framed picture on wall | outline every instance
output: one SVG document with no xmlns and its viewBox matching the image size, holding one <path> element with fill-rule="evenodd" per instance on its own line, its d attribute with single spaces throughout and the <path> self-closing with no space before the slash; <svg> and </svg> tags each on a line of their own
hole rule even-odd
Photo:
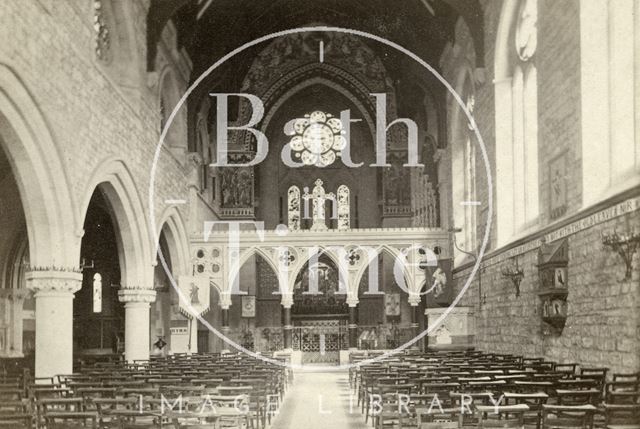
<svg viewBox="0 0 640 429">
<path fill-rule="evenodd" d="M 256 311 L 256 303 L 255 296 L 251 295 L 245 295 L 241 297 L 242 299 L 242 318 L 251 318 L 255 317 Z"/>
<path fill-rule="evenodd" d="M 400 316 L 400 294 L 396 293 L 392 293 L 384 295 L 385 303 L 385 316 Z"/>
</svg>

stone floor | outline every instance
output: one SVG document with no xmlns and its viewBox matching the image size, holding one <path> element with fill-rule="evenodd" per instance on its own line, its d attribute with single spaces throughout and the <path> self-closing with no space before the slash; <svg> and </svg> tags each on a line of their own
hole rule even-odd
<svg viewBox="0 0 640 429">
<path fill-rule="evenodd" d="M 364 423 L 364 419 L 357 405 L 356 397 L 351 397 L 348 380 L 348 371 L 327 372 L 308 370 L 295 372 L 294 383 L 288 392 L 280 412 L 272 422 L 272 429 L 287 429 L 291 428 L 306 429 L 360 429 L 371 428 Z"/>
</svg>

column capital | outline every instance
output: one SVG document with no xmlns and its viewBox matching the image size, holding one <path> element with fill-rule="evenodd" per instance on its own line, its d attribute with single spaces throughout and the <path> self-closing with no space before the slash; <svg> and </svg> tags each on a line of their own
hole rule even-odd
<svg viewBox="0 0 640 429">
<path fill-rule="evenodd" d="M 419 305 L 421 301 L 421 295 L 418 293 L 414 293 L 410 292 L 408 298 L 408 304 L 409 302 L 410 306 L 415 307 Z"/>
<path fill-rule="evenodd" d="M 25 273 L 25 277 L 27 282 L 27 289 L 33 291 L 35 297 L 43 296 L 66 295 L 72 295 L 82 287 L 82 273 L 75 269 L 42 269 L 34 269 Z"/>
<path fill-rule="evenodd" d="M 118 295 L 120 302 L 127 303 L 132 303 L 136 302 L 141 303 L 151 303 L 155 301 L 156 295 L 156 291 L 152 289 L 148 288 L 123 288 L 118 291 Z"/>
<path fill-rule="evenodd" d="M 353 299 L 349 298 L 346 301 L 348 307 L 353 308 L 357 307 L 359 303 L 359 300 L 356 298 Z"/>
<path fill-rule="evenodd" d="M 283 294 L 281 300 L 281 305 L 285 308 L 291 308 L 293 305 L 293 294 Z"/>
</svg>

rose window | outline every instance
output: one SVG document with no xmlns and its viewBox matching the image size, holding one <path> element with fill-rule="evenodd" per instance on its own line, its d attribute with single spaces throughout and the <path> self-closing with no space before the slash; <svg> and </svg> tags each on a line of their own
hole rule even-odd
<svg viewBox="0 0 640 429">
<path fill-rule="evenodd" d="M 294 135 L 289 144 L 293 154 L 294 158 L 300 161 L 305 165 L 314 165 L 318 167 L 324 167 L 332 164 L 341 155 L 341 151 L 345 148 L 347 144 L 346 139 L 343 135 L 342 124 L 340 119 L 334 117 L 330 114 L 319 111 L 314 111 L 303 118 L 299 118 L 294 121 L 293 127 Z"/>
</svg>

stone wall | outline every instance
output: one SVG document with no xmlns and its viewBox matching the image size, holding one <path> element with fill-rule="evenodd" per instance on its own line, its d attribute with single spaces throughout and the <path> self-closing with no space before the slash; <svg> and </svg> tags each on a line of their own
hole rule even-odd
<svg viewBox="0 0 640 429">
<path fill-rule="evenodd" d="M 520 286 L 520 297 L 515 297 L 515 289 L 510 279 L 501 277 L 501 269 L 512 262 L 506 258 L 507 251 L 484 257 L 481 273 L 475 275 L 470 287 L 461 300 L 461 305 L 476 306 L 476 347 L 485 351 L 542 357 L 560 362 L 577 362 L 586 366 L 604 366 L 620 373 L 640 370 L 639 329 L 640 300 L 638 254 L 635 258 L 632 278 L 624 280 L 624 263 L 618 255 L 603 247 L 600 234 L 640 228 L 640 218 L 636 199 L 636 210 L 603 222 L 568 236 L 569 249 L 567 315 L 566 325 L 560 334 L 545 333 L 545 325 L 541 319 L 541 301 L 537 294 L 539 288 L 538 267 L 538 251 L 531 240 L 507 255 L 517 254 L 520 267 L 524 270 L 525 276 Z M 454 274 L 458 293 L 469 276 L 471 270 L 465 269 Z M 479 276 L 482 284 L 479 298 Z"/>
<path fill-rule="evenodd" d="M 134 181 L 137 195 L 130 196 L 139 200 L 147 213 L 151 166 L 159 135 L 159 123 L 158 86 L 146 71 L 139 72 L 137 83 L 138 92 L 127 91 L 118 82 L 118 73 L 96 57 L 92 2 L 63 1 L 1 2 L 0 14 L 13 17 L 0 26 L 0 36 L 4 41 L 0 47 L 0 61 L 12 69 L 29 91 L 47 122 L 63 162 L 78 218 L 78 229 L 82 230 L 82 204 L 91 195 L 90 182 L 112 159 L 121 161 Z M 161 213 L 166 207 L 164 199 L 185 198 L 186 186 L 183 161 L 176 158 L 164 149 L 159 160 L 155 202 L 157 213 Z M 129 42 L 139 55 L 130 59 L 129 68 L 145 70 L 146 52 L 146 22 L 147 2 L 139 2 L 126 17 L 136 31 Z M 127 38 L 112 28 L 111 38 Z"/>
<path fill-rule="evenodd" d="M 538 4 L 538 43 L 535 60 L 538 74 L 538 118 L 540 214 L 537 225 L 516 241 L 496 250 L 495 218 L 495 200 L 491 240 L 479 271 L 465 292 L 459 305 L 476 307 L 476 347 L 486 351 L 538 356 L 561 362 L 577 362 L 585 366 L 606 366 L 615 371 L 636 371 L 640 369 L 640 292 L 637 254 L 631 279 L 622 280 L 625 265 L 619 256 L 603 247 L 601 233 L 632 231 L 640 226 L 636 200 L 639 190 L 629 190 L 600 203 L 597 207 L 583 207 L 582 191 L 582 170 L 581 166 L 582 140 L 580 122 L 580 34 L 579 21 L 580 5 L 577 0 L 562 1 L 540 0 Z M 539 288 L 538 269 L 538 247 L 540 238 L 546 236 L 549 242 L 555 238 L 554 234 L 574 226 L 595 213 L 612 213 L 612 206 L 633 199 L 636 210 L 602 217 L 589 227 L 570 230 L 567 236 L 569 249 L 568 284 L 568 315 L 565 327 L 560 334 L 548 333 L 541 319 L 541 299 L 536 295 Z M 484 1 L 486 83 L 476 89 L 477 100 L 474 115 L 486 144 L 492 173 L 495 178 L 495 115 L 493 93 L 495 43 L 502 2 Z M 567 184 L 566 213 L 552 217 L 550 203 L 551 181 L 549 165 L 560 156 L 566 156 L 567 168 L 565 179 Z M 512 281 L 501 276 L 502 267 L 513 263 L 512 256 L 517 256 L 519 265 L 526 275 L 520 286 L 520 297 L 516 297 Z M 461 292 L 471 271 L 469 265 L 462 265 L 453 272 L 456 291 Z M 478 199 L 486 202 L 487 186 L 483 178 L 478 178 Z M 482 208 L 478 225 L 484 224 Z M 484 167 L 478 164 L 477 172 L 484 172 Z"/>
</svg>

